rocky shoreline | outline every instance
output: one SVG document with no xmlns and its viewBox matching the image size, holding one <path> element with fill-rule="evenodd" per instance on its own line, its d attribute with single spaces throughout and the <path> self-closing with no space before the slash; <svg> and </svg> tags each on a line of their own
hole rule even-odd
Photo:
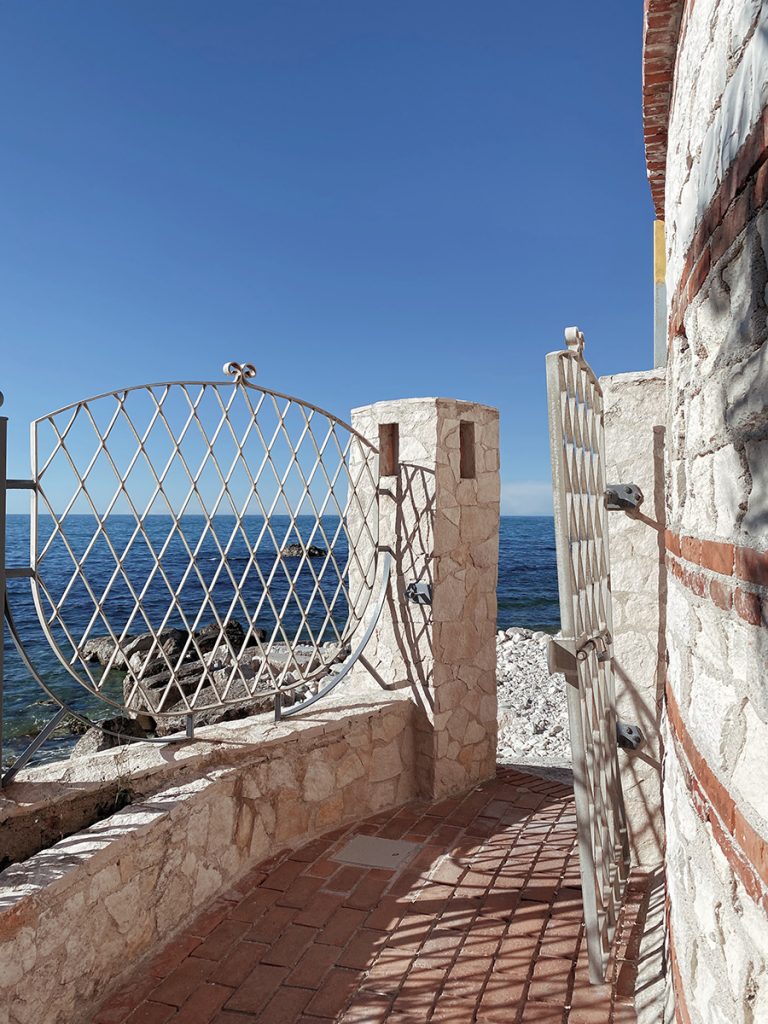
<svg viewBox="0 0 768 1024">
<path fill-rule="evenodd" d="M 288 706 L 317 691 L 349 654 L 349 649 L 328 641 L 316 648 L 308 644 L 297 644 L 289 650 L 285 643 L 268 643 L 264 629 L 251 630 L 247 637 L 241 623 L 231 619 L 224 628 L 224 636 L 219 625 L 206 626 L 190 635 L 187 631 L 169 627 L 155 636 L 149 633 L 123 637 L 119 645 L 110 637 L 89 638 L 80 650 L 83 661 L 97 663 L 122 678 L 123 700 L 133 717 L 118 716 L 86 730 L 69 755 L 76 758 L 144 737 L 164 737 L 184 730 L 188 713 L 184 698 L 196 695 L 195 725 L 201 726 L 239 719 L 273 710 L 275 702 L 274 689 L 276 677 L 282 678 L 287 662 L 293 669 L 284 676 L 283 705 Z M 215 706 L 218 699 L 214 686 L 227 690 L 228 704 Z M 304 683 L 291 687 L 299 670 Z M 233 678 L 235 651 L 238 669 Z"/>
<path fill-rule="evenodd" d="M 497 688 L 499 711 L 498 757 L 501 761 L 566 767 L 570 764 L 571 758 L 565 679 L 561 674 L 550 676 L 547 665 L 548 634 L 519 627 L 514 627 L 497 633 Z"/>
<path fill-rule="evenodd" d="M 513 626 L 497 633 L 497 687 L 499 710 L 498 756 L 500 761 L 557 768 L 569 767 L 571 759 L 565 681 L 561 675 L 550 676 L 547 666 L 547 633 Z M 200 715 L 200 725 L 272 710 L 273 696 L 249 697 L 244 693 L 242 703 Z M 119 663 L 129 678 L 131 670 L 140 671 L 150 645 L 147 636 L 131 638 Z M 71 755 L 75 757 L 121 743 L 119 739 L 92 728 L 81 738 Z M 87 660 L 115 664 L 114 642 L 102 638 L 88 641 L 83 653 Z M 181 707 L 173 707 L 179 718 L 144 724 L 147 734 L 160 735 L 178 731 L 185 726 Z M 142 730 L 133 719 L 115 718 L 103 724 L 109 729 L 123 734 L 125 742 L 142 735 Z M 162 637 L 166 655 L 176 655 L 187 635 L 177 635 L 182 631 L 168 630 Z M 205 649 L 215 657 L 213 633 L 202 630 L 196 637 L 199 649 Z M 189 674 L 189 686 L 196 688 L 203 667 L 198 659 L 183 667 Z M 168 679 L 167 663 L 157 667 L 158 678 L 149 684 L 164 685 Z M 241 625 L 232 623 L 230 640 L 242 642 L 244 635 Z M 271 657 L 276 661 L 288 654 L 276 644 Z M 347 652 L 332 652 L 337 657 Z M 218 659 L 213 664 L 219 669 Z"/>
</svg>

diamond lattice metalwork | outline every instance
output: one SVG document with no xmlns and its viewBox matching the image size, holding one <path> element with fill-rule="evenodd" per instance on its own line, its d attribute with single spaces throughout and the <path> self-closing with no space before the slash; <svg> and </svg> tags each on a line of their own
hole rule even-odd
<svg viewBox="0 0 768 1024">
<path fill-rule="evenodd" d="M 607 513 L 605 503 L 603 400 L 600 385 L 583 355 L 583 334 L 573 327 L 566 332 L 567 350 L 547 355 L 547 377 L 562 640 L 557 642 L 561 656 L 556 669 L 566 672 L 583 894 L 591 979 L 603 982 L 629 866 L 629 851 L 616 745 L 615 691 L 612 664 L 612 626 Z"/>
<path fill-rule="evenodd" d="M 277 694 L 286 706 L 318 690 L 349 654 L 369 604 L 377 569 L 376 447 L 341 420 L 306 402 L 254 385 L 252 365 L 230 363 L 224 368 L 232 379 L 219 382 L 177 382 L 148 385 L 104 394 L 54 412 L 32 423 L 32 588 L 41 625 L 61 661 L 77 681 L 116 707 L 160 717 L 186 715 Z"/>
</svg>

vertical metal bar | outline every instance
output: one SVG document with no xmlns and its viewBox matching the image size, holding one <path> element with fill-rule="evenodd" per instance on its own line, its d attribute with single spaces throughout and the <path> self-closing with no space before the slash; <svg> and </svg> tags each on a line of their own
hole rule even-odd
<svg viewBox="0 0 768 1024">
<path fill-rule="evenodd" d="M 6 786 L 27 763 L 53 733 L 58 726 L 67 718 L 68 710 L 62 706 L 32 741 L 16 759 L 13 764 L 5 773 L 0 781 L 0 787 Z"/>
<path fill-rule="evenodd" d="M 191 713 L 186 715 L 185 731 L 187 739 L 194 739 L 194 714 Z"/>
<path fill-rule="evenodd" d="M 277 690 L 275 694 L 275 709 L 274 711 L 275 721 L 278 722 L 282 720 L 282 695 L 280 690 Z"/>
<path fill-rule="evenodd" d="M 0 415 L 0 609 L 4 609 L 6 597 L 6 506 L 7 484 L 7 417 Z M 2 618 L 2 624 L 0 628 L 0 771 L 2 770 L 3 756 L 4 704 L 3 700 L 5 683 L 4 672 L 4 656 L 5 622 L 4 614 L 0 611 Z M 0 405 L 3 398 L 0 394 Z"/>
<path fill-rule="evenodd" d="M 38 477 L 38 443 L 37 424 L 33 422 L 30 426 L 30 475 L 32 482 L 32 487 L 30 491 L 29 514 L 29 565 L 35 572 L 37 568 L 38 536 L 38 524 L 39 510 L 37 485 Z M 33 599 L 36 603 L 36 587 L 32 586 Z M 38 614 L 40 614 L 41 607 L 37 606 Z"/>
</svg>

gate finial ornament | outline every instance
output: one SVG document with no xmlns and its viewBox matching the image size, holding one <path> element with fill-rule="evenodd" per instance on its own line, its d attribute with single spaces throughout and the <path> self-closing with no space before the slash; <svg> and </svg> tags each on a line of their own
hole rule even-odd
<svg viewBox="0 0 768 1024">
<path fill-rule="evenodd" d="M 223 372 L 228 375 L 232 375 L 234 384 L 240 384 L 244 383 L 246 378 L 252 378 L 256 376 L 257 372 L 256 367 L 251 363 L 244 363 L 242 364 L 232 361 L 223 364 Z"/>
<path fill-rule="evenodd" d="M 577 326 L 572 326 L 565 329 L 564 335 L 567 348 L 578 356 L 583 356 L 585 341 L 584 333 Z"/>
</svg>

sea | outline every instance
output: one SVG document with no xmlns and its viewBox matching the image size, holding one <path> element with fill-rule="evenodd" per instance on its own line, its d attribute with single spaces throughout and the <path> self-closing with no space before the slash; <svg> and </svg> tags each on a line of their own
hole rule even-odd
<svg viewBox="0 0 768 1024">
<path fill-rule="evenodd" d="M 501 518 L 497 628 L 519 626 L 552 633 L 560 629 L 553 518 L 513 516 Z M 45 581 L 54 602 L 65 598 L 66 624 L 73 635 L 83 636 L 93 615 L 93 604 L 81 583 L 66 591 L 72 568 L 72 551 L 79 559 L 85 552 L 88 578 L 95 594 L 108 590 L 106 613 L 114 630 L 122 629 L 133 605 L 127 586 L 116 581 L 108 588 L 116 564 L 105 541 L 92 545 L 94 520 L 88 515 L 70 517 L 66 527 L 69 551 L 61 539 L 55 536 L 46 557 Z M 148 545 L 158 551 L 166 543 L 163 561 L 168 583 L 156 575 L 141 601 L 144 612 L 155 627 L 160 623 L 168 605 L 168 588 L 182 584 L 182 605 L 191 610 L 198 607 L 202 588 L 198 580 L 183 575 L 188 560 L 167 516 L 147 517 L 147 537 L 134 542 L 125 566 L 139 591 L 152 563 Z M 96 720 L 118 713 L 73 680 L 56 656 L 40 625 L 28 579 L 8 580 L 8 603 L 30 660 L 48 686 L 79 712 Z M 58 709 L 25 666 L 5 630 L 5 683 L 3 697 L 3 765 L 10 764 Z M 224 576 L 211 580 L 220 561 L 215 538 L 206 535 L 203 518 L 191 516 L 182 521 L 185 538 L 192 549 L 199 542 L 200 568 L 205 584 L 212 585 L 217 612 L 227 608 L 233 593 Z M 8 515 L 6 561 L 9 566 L 29 564 L 29 517 L 22 515 Z M 41 763 L 67 757 L 78 738 L 70 723 L 63 724 L 29 763 Z M 274 599 L 287 635 L 301 634 L 302 625 L 299 607 L 287 599 L 278 574 L 272 581 L 277 590 Z M 246 516 L 245 534 L 229 547 L 228 560 L 234 574 L 248 562 L 246 538 L 263 534 L 263 520 Z M 107 529 L 116 549 L 122 551 L 136 523 L 128 517 L 111 516 Z M 306 602 L 316 584 L 313 574 L 305 569 L 299 576 L 296 588 Z M 223 516 L 213 520 L 220 542 L 231 536 L 234 522 Z M 274 546 L 259 544 L 265 577 L 274 563 Z M 245 602 L 258 601 L 259 582 L 252 572 L 247 578 Z M 289 536 L 287 517 L 281 534 L 281 523 L 272 524 L 277 545 L 299 537 Z M 300 518 L 292 528 L 306 543 L 313 524 Z M 325 618 L 323 601 L 314 600 L 310 626 Z M 276 620 L 268 607 L 256 623 L 270 629 Z M 341 537 L 332 547 L 341 565 L 347 556 Z M 338 579 L 322 583 L 329 604 Z M 337 522 L 323 520 L 327 536 L 332 538 Z M 90 636 L 107 633 L 97 623 L 91 626 Z M 43 541 L 52 527 L 41 524 Z M 336 610 L 343 618 L 346 609 L 337 601 Z M 115 696 L 121 691 L 118 676 L 114 682 Z M 179 627 L 182 623 L 171 618 L 166 625 Z M 142 632 L 141 623 L 133 623 L 134 632 Z"/>
</svg>

